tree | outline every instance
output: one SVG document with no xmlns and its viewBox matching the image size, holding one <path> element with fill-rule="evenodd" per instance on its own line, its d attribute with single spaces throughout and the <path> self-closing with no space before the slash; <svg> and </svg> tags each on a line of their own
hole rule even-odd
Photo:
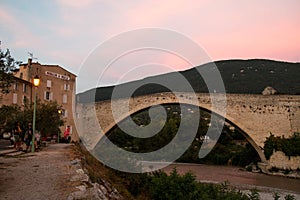
<svg viewBox="0 0 300 200">
<path fill-rule="evenodd" d="M 58 112 L 59 104 L 58 106 L 57 102 L 51 102 L 47 103 L 42 103 L 44 104 L 38 103 L 37 108 L 36 127 L 36 129 L 40 131 L 42 135 L 46 136 L 50 136 L 54 134 L 56 134 L 61 131 L 60 130 L 59 127 L 64 125 L 64 121 L 62 120 L 61 116 Z"/>
<path fill-rule="evenodd" d="M 20 107 L 16 105 L 9 106 L 5 105 L 3 105 L 0 109 L 0 128 L 1 134 L 5 132 L 11 132 L 11 131 L 14 127 L 17 122 L 18 122 L 18 118 L 19 114 L 21 111 Z"/>
<path fill-rule="evenodd" d="M 64 120 L 63 122 L 62 117 L 58 112 L 59 105 L 55 102 L 43 103 L 37 102 L 36 130 L 41 132 L 42 136 L 50 136 L 56 134 L 60 131 L 59 127 L 64 125 Z M 3 105 L 0 109 L 0 127 L 1 133 L 6 132 L 10 132 L 14 127 L 17 122 L 19 122 L 23 131 L 27 130 L 28 123 L 32 123 L 33 115 L 33 106 L 29 106 L 25 105 L 22 109 L 18 106 L 14 105 L 6 106 L 8 105 Z"/>
<path fill-rule="evenodd" d="M 6 51 L 2 51 L 1 47 L 0 49 L 0 89 L 2 92 L 2 93 L 6 94 L 10 92 L 10 87 L 13 80 L 13 72 L 16 68 L 16 66 L 21 62 L 15 61 L 15 60 L 11 55 L 9 49 L 6 49 Z"/>
</svg>

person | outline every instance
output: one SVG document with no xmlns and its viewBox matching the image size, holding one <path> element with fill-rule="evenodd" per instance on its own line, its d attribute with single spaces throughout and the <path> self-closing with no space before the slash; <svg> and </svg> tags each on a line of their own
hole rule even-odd
<svg viewBox="0 0 300 200">
<path fill-rule="evenodd" d="M 64 132 L 64 139 L 66 143 L 69 143 L 70 141 L 70 136 L 69 138 L 70 134 L 70 127 L 69 124 Z"/>
<path fill-rule="evenodd" d="M 17 123 L 16 124 L 14 130 L 13 128 L 14 140 L 14 147 L 16 150 L 20 150 L 21 146 L 21 138 L 22 130 L 21 130 L 19 122 Z"/>
<path fill-rule="evenodd" d="M 39 150 L 40 142 L 40 135 L 36 130 L 35 137 L 35 143 L 34 143 L 36 151 L 37 150 Z"/>
<path fill-rule="evenodd" d="M 24 142 L 24 138 L 25 134 L 24 129 L 19 130 L 21 131 L 20 134 L 20 147 L 21 145 L 20 149 L 23 150 L 24 150 L 23 147 Z"/>
<path fill-rule="evenodd" d="M 30 152 L 30 145 L 32 141 L 32 136 L 33 130 L 31 126 L 31 122 L 30 124 L 29 122 L 27 131 L 25 135 L 25 140 L 24 138 L 26 145 L 26 151 L 27 153 L 29 149 Z"/>
</svg>

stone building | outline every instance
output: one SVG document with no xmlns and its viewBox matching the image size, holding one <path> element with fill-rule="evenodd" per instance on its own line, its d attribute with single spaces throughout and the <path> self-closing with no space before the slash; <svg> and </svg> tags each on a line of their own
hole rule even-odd
<svg viewBox="0 0 300 200">
<path fill-rule="evenodd" d="M 10 95 L 14 96 L 6 100 L 5 104 L 9 104 L 9 100 L 16 104 L 21 105 L 22 103 L 22 98 L 28 97 L 31 103 L 33 101 L 34 87 L 32 83 L 34 78 L 37 74 L 40 80 L 40 84 L 37 88 L 37 98 L 43 103 L 45 102 L 56 101 L 61 107 L 57 109 L 61 109 L 65 126 L 60 128 L 62 133 L 63 133 L 66 128 L 66 126 L 70 126 L 72 140 L 77 141 L 78 139 L 73 116 L 73 112 L 75 103 L 76 77 L 77 76 L 58 65 L 49 65 L 41 64 L 37 62 L 32 62 L 32 59 L 28 59 L 28 63 L 21 64 L 18 70 L 14 74 L 18 83 L 18 87 L 23 87 L 16 90 L 13 89 Z M 28 88 L 28 94 L 20 91 L 24 91 L 24 83 Z"/>
<path fill-rule="evenodd" d="M 32 91 L 33 87 L 32 83 L 17 77 L 14 77 L 14 80 L 12 84 L 11 85 L 10 92 L 7 94 L 0 94 L 0 107 L 3 105 L 13 105 L 11 104 L 20 105 L 24 105 L 26 101 L 30 103 L 31 103 L 32 97 Z"/>
</svg>

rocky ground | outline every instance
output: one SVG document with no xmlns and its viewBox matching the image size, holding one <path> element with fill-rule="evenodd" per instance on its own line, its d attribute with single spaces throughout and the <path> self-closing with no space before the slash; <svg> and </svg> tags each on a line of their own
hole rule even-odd
<svg viewBox="0 0 300 200">
<path fill-rule="evenodd" d="M 7 149 L 0 152 L 0 199 L 9 199 L 13 200 L 18 199 L 48 199 L 50 200 L 59 199 L 122 199 L 118 192 L 107 183 L 103 181 L 103 185 L 96 184 L 91 182 L 85 170 L 81 166 L 80 161 L 77 157 L 72 144 L 49 144 L 45 147 L 43 147 L 41 151 L 33 153 L 27 153 L 17 152 L 12 149 Z"/>
</svg>

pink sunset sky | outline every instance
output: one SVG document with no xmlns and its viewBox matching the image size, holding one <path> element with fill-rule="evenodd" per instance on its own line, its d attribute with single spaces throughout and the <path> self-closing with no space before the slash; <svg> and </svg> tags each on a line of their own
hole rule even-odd
<svg viewBox="0 0 300 200">
<path fill-rule="evenodd" d="M 79 76 L 82 65 L 91 52 L 98 46 L 112 37 L 126 31 L 148 27 L 154 27 L 176 31 L 190 38 L 204 49 L 212 60 L 261 58 L 293 62 L 300 62 L 300 0 L 255 0 L 251 1 L 231 0 L 225 0 L 211 1 L 207 0 L 191 1 L 172 0 L 158 1 L 149 0 L 139 1 L 129 1 L 71 0 L 41 1 L 2 0 L 0 8 L 0 30 L 1 50 L 9 48 L 15 59 L 27 62 L 28 52 L 33 53 L 34 57 L 38 57 L 38 62 L 46 64 L 58 64 Z M 175 70 L 183 70 L 190 67 L 180 59 L 159 55 L 163 65 L 170 65 Z M 116 70 L 111 70 L 104 82 L 98 85 L 105 85 L 114 84 L 109 79 L 117 79 L 123 74 Z M 83 78 L 77 89 L 81 91 L 88 89 L 92 86 L 87 84 Z M 166 71 L 152 71 L 152 76 Z M 144 74 L 133 78 L 137 79 L 148 75 Z M 90 69 L 91 77 L 94 73 Z M 155 63 L 160 60 L 154 59 Z"/>
</svg>

